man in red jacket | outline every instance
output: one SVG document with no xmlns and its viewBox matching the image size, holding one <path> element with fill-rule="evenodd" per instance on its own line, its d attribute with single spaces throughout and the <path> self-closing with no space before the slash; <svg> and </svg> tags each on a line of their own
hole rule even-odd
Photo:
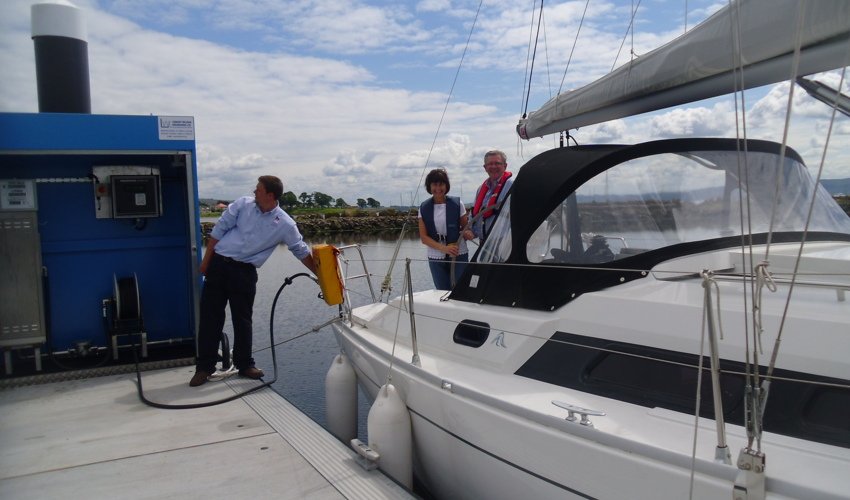
<svg viewBox="0 0 850 500">
<path fill-rule="evenodd" d="M 478 189 L 475 198 L 475 203 L 472 210 L 473 223 L 471 228 L 464 231 L 466 238 L 470 240 L 473 236 L 479 238 L 479 242 L 483 243 L 489 233 L 496 215 L 513 182 L 512 175 L 507 169 L 507 162 L 505 153 L 498 150 L 492 150 L 485 153 L 483 167 L 489 176 Z"/>
</svg>

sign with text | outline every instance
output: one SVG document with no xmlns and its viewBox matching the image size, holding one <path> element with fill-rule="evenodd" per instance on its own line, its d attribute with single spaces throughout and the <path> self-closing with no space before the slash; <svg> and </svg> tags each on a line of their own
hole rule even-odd
<svg viewBox="0 0 850 500">
<path fill-rule="evenodd" d="M 0 209 L 5 210 L 34 210 L 36 207 L 35 194 L 35 186 L 33 180 L 0 180 Z"/>
<path fill-rule="evenodd" d="M 194 118 L 190 116 L 158 116 L 158 135 L 160 140 L 194 140 Z"/>
</svg>

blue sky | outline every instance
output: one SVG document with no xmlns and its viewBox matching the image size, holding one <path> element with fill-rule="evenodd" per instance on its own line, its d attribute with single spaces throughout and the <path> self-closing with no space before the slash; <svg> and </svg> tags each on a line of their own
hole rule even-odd
<svg viewBox="0 0 850 500">
<path fill-rule="evenodd" d="M 259 174 L 279 175 L 294 193 L 320 191 L 353 203 L 357 197 L 373 197 L 387 205 L 425 196 L 419 187 L 424 168 L 446 167 L 451 175 L 453 192 L 468 202 L 483 177 L 482 154 L 495 147 L 507 152 L 511 171 L 555 143 L 553 138 L 519 142 L 513 130 L 521 113 L 532 8 L 540 2 L 484 1 L 475 22 L 479 1 L 455 0 L 390 1 L 372 0 L 74 0 L 87 19 L 93 113 L 187 115 L 195 116 L 200 196 L 228 199 L 251 192 Z M 579 142 L 630 142 L 695 134 L 726 137 L 734 127 L 733 100 L 716 99 L 680 108 L 584 128 L 575 134 Z M 562 86 L 567 91 L 610 72 L 627 29 L 633 0 L 592 0 Z M 36 112 L 37 104 L 32 42 L 29 35 L 30 0 L 4 0 L 0 5 L 0 63 L 5 79 L 0 91 L 0 111 Z M 539 47 L 530 109 L 543 103 L 560 85 L 586 3 L 582 0 L 545 2 L 545 41 Z M 670 40 L 684 31 L 687 3 L 687 26 L 695 25 L 727 2 L 707 0 L 641 0 L 633 35 L 628 36 L 616 64 L 627 61 L 632 50 L 639 55 Z M 779 139 L 788 84 L 748 92 L 748 102 L 759 121 L 751 126 L 751 137 Z M 788 141 L 813 166 L 820 160 L 819 137 L 830 112 L 823 104 L 801 101 L 800 122 Z M 850 120 L 843 116 L 837 120 L 825 178 L 850 178 Z M 473 21 L 475 28 L 442 125 L 438 127 Z M 838 83 L 835 72 L 823 78 Z"/>
</svg>

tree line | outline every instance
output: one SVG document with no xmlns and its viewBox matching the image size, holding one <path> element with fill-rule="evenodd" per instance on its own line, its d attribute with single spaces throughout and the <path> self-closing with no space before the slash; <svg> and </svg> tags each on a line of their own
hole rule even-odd
<svg viewBox="0 0 850 500">
<path fill-rule="evenodd" d="M 303 192 L 297 196 L 291 191 L 287 191 L 282 196 L 280 202 L 281 206 L 288 209 L 297 208 L 310 208 L 314 207 L 319 208 L 348 208 L 352 206 L 346 202 L 343 198 L 336 198 L 318 191 L 311 193 Z M 359 197 L 356 202 L 356 206 L 360 208 L 377 208 L 381 207 L 380 201 L 373 198 L 369 197 L 365 199 Z"/>
</svg>

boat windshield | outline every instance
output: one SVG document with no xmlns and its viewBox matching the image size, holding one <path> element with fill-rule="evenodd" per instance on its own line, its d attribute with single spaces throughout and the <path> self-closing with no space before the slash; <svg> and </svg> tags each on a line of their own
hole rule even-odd
<svg viewBox="0 0 850 500">
<path fill-rule="evenodd" d="M 777 153 L 749 152 L 746 156 L 733 151 L 697 151 L 684 153 L 666 153 L 636 158 L 616 165 L 592 178 L 560 202 L 526 242 L 526 257 L 529 262 L 580 264 L 603 263 L 671 245 L 748 234 L 773 232 L 803 231 L 814 195 L 814 202 L 808 230 L 850 234 L 850 220 L 823 187 L 816 186 L 803 164 L 792 158 L 785 158 L 780 166 Z M 512 250 L 508 199 L 479 255 L 479 262 L 502 262 L 507 260 Z"/>
</svg>

